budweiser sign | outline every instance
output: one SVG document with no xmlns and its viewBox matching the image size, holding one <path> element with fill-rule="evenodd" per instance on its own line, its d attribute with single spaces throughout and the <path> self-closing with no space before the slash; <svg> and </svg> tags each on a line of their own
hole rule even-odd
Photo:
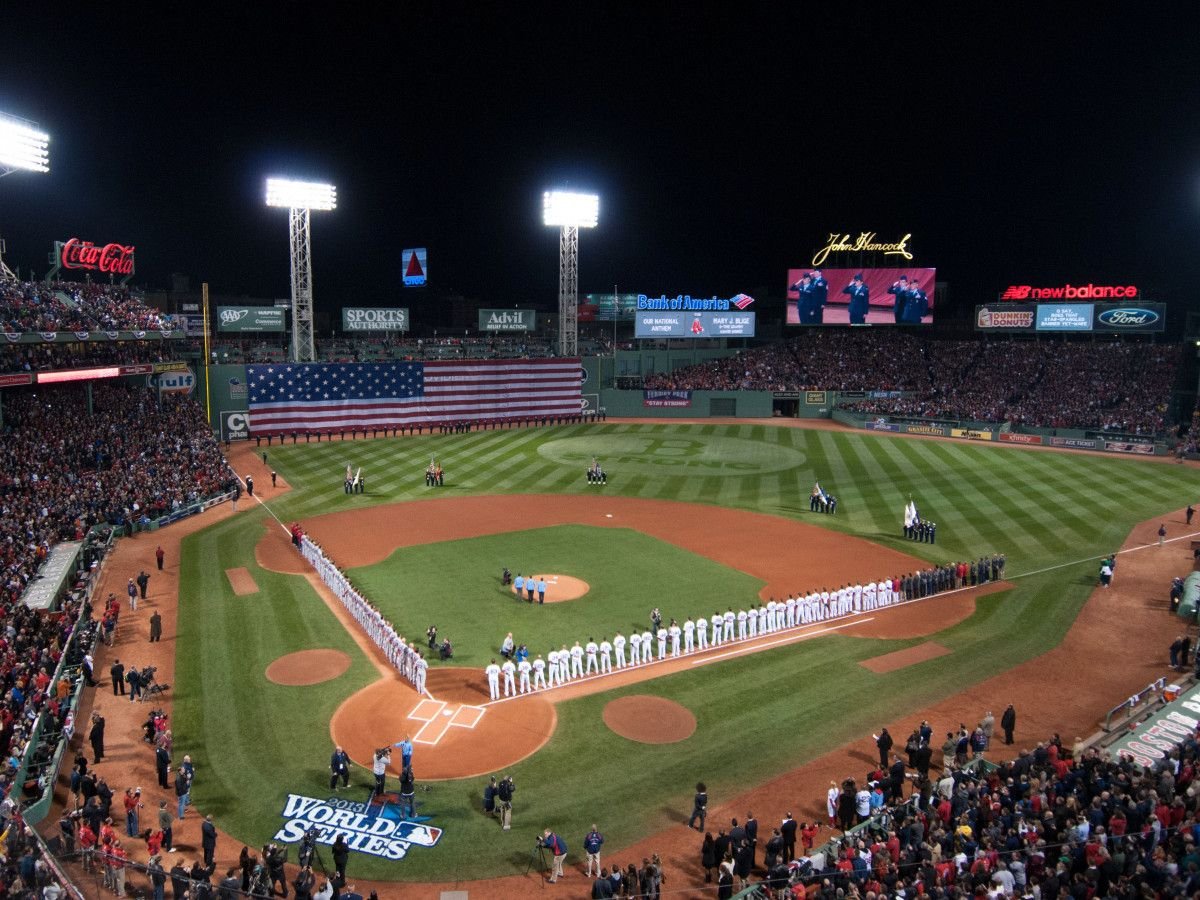
<svg viewBox="0 0 1200 900">
<path fill-rule="evenodd" d="M 66 242 L 60 244 L 60 262 L 63 268 L 92 270 L 110 274 L 127 276 L 134 274 L 134 246 L 128 246 L 115 243 L 110 243 L 100 246 L 90 241 L 82 241 L 77 238 L 72 238 Z"/>
</svg>

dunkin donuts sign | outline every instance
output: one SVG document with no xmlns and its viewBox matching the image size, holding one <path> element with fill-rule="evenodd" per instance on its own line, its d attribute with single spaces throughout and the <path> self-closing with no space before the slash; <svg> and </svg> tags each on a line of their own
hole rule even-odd
<svg viewBox="0 0 1200 900">
<path fill-rule="evenodd" d="M 134 274 L 134 246 L 111 243 L 100 245 L 74 237 L 65 242 L 56 242 L 58 261 L 64 269 L 80 269 L 121 276 L 129 276 Z"/>
</svg>

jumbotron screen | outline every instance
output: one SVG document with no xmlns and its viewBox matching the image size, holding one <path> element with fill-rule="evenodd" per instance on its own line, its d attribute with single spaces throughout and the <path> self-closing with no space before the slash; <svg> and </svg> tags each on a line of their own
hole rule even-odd
<svg viewBox="0 0 1200 900">
<path fill-rule="evenodd" d="M 930 325 L 933 320 L 936 268 L 820 269 L 789 269 L 787 283 L 787 325 Z"/>
</svg>

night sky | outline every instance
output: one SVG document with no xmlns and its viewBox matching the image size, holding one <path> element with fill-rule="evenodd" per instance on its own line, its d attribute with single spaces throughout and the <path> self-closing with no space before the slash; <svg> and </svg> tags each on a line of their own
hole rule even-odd
<svg viewBox="0 0 1200 900">
<path fill-rule="evenodd" d="M 262 182 L 270 173 L 335 182 L 339 209 L 313 215 L 314 281 L 317 306 L 406 305 L 414 298 L 399 285 L 402 247 L 428 246 L 432 294 L 459 292 L 489 305 L 554 305 L 557 275 L 557 235 L 540 224 L 541 192 L 558 185 L 601 194 L 601 226 L 581 235 L 580 290 L 704 295 L 783 291 L 787 267 L 805 264 L 830 231 L 874 231 L 886 242 L 911 231 L 918 264 L 938 267 L 957 307 L 990 300 L 1008 283 L 1131 283 L 1153 287 L 1178 310 L 1195 303 L 1191 286 L 1200 276 L 1200 72 L 1195 47 L 1200 28 L 1194 5 L 1167 5 L 1160 19 L 1126 5 L 1121 15 L 1101 19 L 1098 8 L 1046 19 L 1047 7 L 881 5 L 751 4 L 320 4 L 245 2 L 235 4 L 26 4 L 5 13 L 6 48 L 0 58 L 0 109 L 35 120 L 52 135 L 50 176 L 18 174 L 0 180 L 0 228 L 11 265 L 44 273 L 51 240 L 72 237 L 137 244 L 139 281 L 162 290 L 181 271 L 225 294 L 288 296 L 287 212 L 264 207 Z M 970 31 L 960 26 L 967 9 L 979 20 Z"/>
</svg>

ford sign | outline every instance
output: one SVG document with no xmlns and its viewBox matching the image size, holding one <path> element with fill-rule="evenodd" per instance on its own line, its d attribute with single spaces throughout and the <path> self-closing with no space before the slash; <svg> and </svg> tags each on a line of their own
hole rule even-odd
<svg viewBox="0 0 1200 900">
<path fill-rule="evenodd" d="M 1153 325 L 1160 318 L 1158 313 L 1150 309 L 1128 307 L 1104 310 L 1098 314 L 1098 321 L 1110 327 L 1147 328 Z"/>
</svg>

